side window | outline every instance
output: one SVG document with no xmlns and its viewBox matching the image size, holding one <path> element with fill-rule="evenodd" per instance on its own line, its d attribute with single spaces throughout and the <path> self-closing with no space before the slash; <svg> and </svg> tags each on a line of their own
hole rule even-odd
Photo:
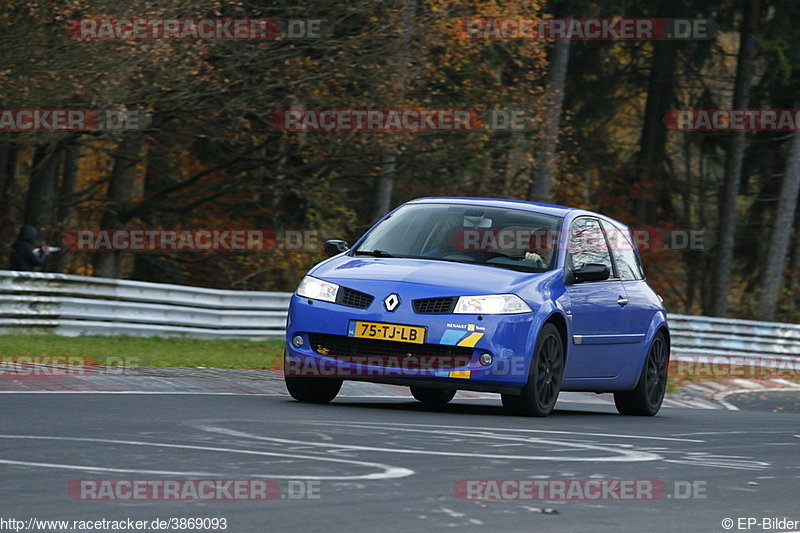
<svg viewBox="0 0 800 533">
<path fill-rule="evenodd" d="M 590 217 L 580 217 L 573 222 L 569 232 L 567 248 L 567 268 L 574 270 L 591 263 L 602 264 L 608 267 L 613 276 L 613 268 L 610 253 L 605 238 L 598 220 Z"/>
<path fill-rule="evenodd" d="M 635 252 L 628 236 L 621 230 L 612 224 L 603 220 L 602 225 L 607 237 L 616 266 L 619 278 L 623 280 L 636 280 L 642 278 Z"/>
</svg>

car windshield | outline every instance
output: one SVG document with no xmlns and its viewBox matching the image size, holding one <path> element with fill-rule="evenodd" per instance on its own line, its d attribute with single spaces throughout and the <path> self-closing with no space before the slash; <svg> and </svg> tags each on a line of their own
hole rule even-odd
<svg viewBox="0 0 800 533">
<path fill-rule="evenodd" d="M 557 243 L 562 218 L 554 216 L 520 210 L 467 205 L 437 204 L 409 204 L 400 208 L 370 232 L 362 242 L 350 254 L 358 256 L 418 258 L 476 264 L 529 272 L 542 272 L 555 268 Z"/>
</svg>

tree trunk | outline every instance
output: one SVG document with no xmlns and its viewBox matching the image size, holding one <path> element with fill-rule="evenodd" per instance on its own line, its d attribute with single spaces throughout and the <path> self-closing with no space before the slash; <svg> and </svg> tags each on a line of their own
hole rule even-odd
<svg viewBox="0 0 800 533">
<path fill-rule="evenodd" d="M 652 224 L 656 222 L 656 213 L 653 207 L 655 198 L 652 197 L 655 189 L 660 193 L 665 191 L 664 157 L 667 134 L 662 118 L 672 105 L 677 53 L 677 41 L 654 41 L 653 46 L 653 53 L 648 83 L 648 90 L 637 165 L 638 196 L 635 200 L 635 211 L 637 219 L 643 224 Z"/>
<path fill-rule="evenodd" d="M 60 151 L 55 144 L 37 146 L 33 156 L 30 181 L 24 219 L 24 224 L 29 224 L 40 230 L 45 229 L 52 223 L 56 198 L 57 178 L 59 165 Z"/>
<path fill-rule="evenodd" d="M 140 160 L 139 154 L 142 146 L 143 138 L 138 136 L 124 136 L 121 140 L 115 157 L 107 194 L 107 203 L 102 215 L 101 228 L 105 230 L 122 229 L 127 222 L 119 215 L 130 207 L 134 197 L 136 181 L 136 166 Z M 106 251 L 95 253 L 94 276 L 117 278 L 122 276 L 122 252 L 113 252 Z"/>
<path fill-rule="evenodd" d="M 385 215 L 389 210 L 391 206 L 391 200 L 393 189 L 393 183 L 396 170 L 396 157 L 392 154 L 384 154 L 382 162 L 382 166 L 376 184 L 374 209 L 371 220 L 376 221 Z"/>
<path fill-rule="evenodd" d="M 551 202 L 551 186 L 556 158 L 556 152 L 561 122 L 566 79 L 568 69 L 570 46 L 571 41 L 567 39 L 556 40 L 554 47 L 552 60 L 549 69 L 549 85 L 545 112 L 546 116 L 541 144 L 536 157 L 536 168 L 533 180 L 530 184 L 528 192 L 528 200 L 543 202 Z"/>
<path fill-rule="evenodd" d="M 170 156 L 172 148 L 169 144 L 168 135 L 161 134 L 148 136 L 146 148 L 145 169 L 143 188 L 143 198 L 147 198 L 164 185 L 168 177 L 176 174 L 174 157 Z M 164 260 L 164 255 L 157 253 L 138 253 L 134 255 L 133 266 L 130 275 L 131 279 L 140 280 L 157 279 L 159 267 Z M 138 218 L 141 224 L 149 228 L 159 227 L 158 223 L 159 217 L 152 213 L 147 213 Z M 255 191 L 251 200 L 257 204 L 260 200 L 261 191 Z M 286 139 L 282 139 L 280 150 L 284 153 L 288 153 Z M 262 227 L 263 221 L 255 221 L 256 227 Z"/>
<path fill-rule="evenodd" d="M 0 194 L 5 193 L 13 182 L 13 170 L 9 171 L 11 167 L 10 163 L 14 160 L 14 144 L 5 140 L 0 140 Z"/>
<path fill-rule="evenodd" d="M 530 187 L 532 176 L 532 170 L 530 147 L 530 142 L 527 136 L 527 132 L 523 130 L 513 130 L 508 139 L 508 145 L 506 169 L 502 187 L 502 197 L 513 197 L 518 184 L 522 183 L 526 184 Z"/>
<path fill-rule="evenodd" d="M 794 242 L 792 256 L 790 285 L 793 291 L 800 290 L 800 203 L 796 209 L 796 215 L 794 235 Z"/>
<path fill-rule="evenodd" d="M 728 309 L 728 301 L 731 279 L 735 241 L 735 231 L 737 216 L 737 199 L 740 186 L 745 148 L 745 131 L 732 132 L 726 158 L 724 180 L 720 202 L 716 257 L 713 276 L 714 282 L 709 313 L 714 316 L 726 316 Z M 745 109 L 749 106 L 756 51 L 755 35 L 757 30 L 758 0 L 744 0 L 743 18 L 732 108 L 737 109 Z"/>
<path fill-rule="evenodd" d="M 59 223 L 58 236 L 58 242 L 63 242 L 63 230 L 69 223 L 68 219 L 74 210 L 74 205 L 75 199 L 74 194 L 77 181 L 77 173 L 80 151 L 80 147 L 77 143 L 77 138 L 72 138 L 63 148 L 63 159 L 57 218 Z M 64 272 L 66 265 L 66 260 L 67 254 L 65 250 L 56 256 L 53 267 L 55 272 Z"/>
<path fill-rule="evenodd" d="M 373 204 L 372 221 L 376 221 L 385 215 L 390 210 L 396 167 L 396 156 L 391 152 L 385 152 L 382 157 L 381 169 L 376 179 Z M 403 37 L 401 43 L 397 77 L 398 79 L 397 101 L 402 103 L 406 93 L 405 87 L 407 82 L 407 65 L 410 60 L 408 53 L 411 43 L 411 38 L 415 30 L 415 19 L 418 0 L 406 0 L 405 7 L 405 24 Z"/>
<path fill-rule="evenodd" d="M 756 320 L 773 320 L 775 313 L 783 278 L 784 270 L 789 252 L 795 214 L 800 188 L 800 132 L 794 132 L 789 150 L 776 210 L 775 220 L 768 247 L 764 269 L 761 279 L 761 285 L 756 306 Z"/>
<path fill-rule="evenodd" d="M 10 245 L 16 235 L 17 227 L 16 229 L 12 211 L 11 190 L 16 180 L 16 164 L 19 151 L 19 147 L 15 142 L 2 140 L 0 143 L 0 242 Z M 3 255 L 5 258 L 5 248 L 3 248 Z"/>
</svg>

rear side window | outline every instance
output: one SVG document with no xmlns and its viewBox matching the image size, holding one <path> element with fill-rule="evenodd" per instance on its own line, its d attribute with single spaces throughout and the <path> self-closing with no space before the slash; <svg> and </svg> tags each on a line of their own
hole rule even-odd
<svg viewBox="0 0 800 533">
<path fill-rule="evenodd" d="M 608 267 L 613 276 L 613 268 L 610 253 L 600 225 L 598 220 L 590 217 L 580 217 L 573 222 L 569 232 L 567 255 L 567 267 L 572 270 L 579 269 L 589 263 L 602 264 Z"/>
<path fill-rule="evenodd" d="M 607 237 L 616 266 L 618 277 L 623 280 L 634 280 L 643 279 L 642 273 L 632 244 L 630 239 L 626 233 L 617 227 L 605 221 L 601 221 Z"/>
</svg>

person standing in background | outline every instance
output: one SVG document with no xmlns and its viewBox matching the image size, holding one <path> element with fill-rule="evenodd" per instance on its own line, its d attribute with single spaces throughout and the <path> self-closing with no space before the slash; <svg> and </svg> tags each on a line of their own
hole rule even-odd
<svg viewBox="0 0 800 533">
<path fill-rule="evenodd" d="M 33 271 L 36 267 L 41 267 L 44 263 L 51 250 L 49 246 L 43 246 L 34 250 L 33 244 L 38 234 L 35 228 L 27 224 L 22 226 L 17 238 L 12 245 L 10 255 L 10 269 L 20 271 Z"/>
</svg>

